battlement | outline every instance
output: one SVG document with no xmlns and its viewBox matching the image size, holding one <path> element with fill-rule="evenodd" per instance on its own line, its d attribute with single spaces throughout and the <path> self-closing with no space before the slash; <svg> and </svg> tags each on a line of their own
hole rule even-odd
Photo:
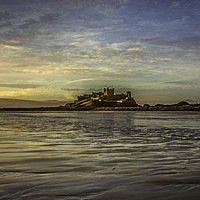
<svg viewBox="0 0 200 200">
<path fill-rule="evenodd" d="M 114 88 L 104 88 L 104 92 L 93 92 L 90 94 L 86 94 L 79 96 L 78 96 L 76 101 L 81 101 L 87 99 L 89 99 L 101 101 L 108 101 L 108 100 L 120 102 L 128 101 L 132 101 L 134 99 L 131 97 L 131 93 L 129 90 L 126 94 L 124 93 L 118 94 L 114 94 Z"/>
<path fill-rule="evenodd" d="M 110 97 L 114 96 L 114 88 L 104 88 L 104 96 L 109 96 Z"/>
<path fill-rule="evenodd" d="M 131 92 L 129 90 L 127 93 L 115 94 L 114 93 L 114 88 L 104 88 L 103 92 L 93 92 L 90 94 L 85 94 L 77 97 L 77 100 L 74 101 L 74 103 L 84 102 L 84 103 L 88 101 L 101 102 L 102 106 L 103 105 L 107 104 L 110 105 L 127 106 L 135 106 L 137 105 L 135 101 L 131 96 Z"/>
</svg>

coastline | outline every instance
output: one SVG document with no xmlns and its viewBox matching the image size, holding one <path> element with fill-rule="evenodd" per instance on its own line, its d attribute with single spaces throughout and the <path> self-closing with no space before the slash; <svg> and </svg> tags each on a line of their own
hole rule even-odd
<svg viewBox="0 0 200 200">
<path fill-rule="evenodd" d="M 183 101 L 176 104 L 169 105 L 157 104 L 152 106 L 147 104 L 142 105 L 144 106 L 139 105 L 131 106 L 123 106 L 120 104 L 110 104 L 108 105 L 104 103 L 93 101 L 94 100 L 88 102 L 88 100 L 84 101 L 83 103 L 81 100 L 81 104 L 77 103 L 71 103 L 64 105 L 66 106 L 48 107 L 36 107 L 28 108 L 24 107 L 18 108 L 13 107 L 7 108 L 0 108 L 0 113 L 10 112 L 29 113 L 52 113 L 79 112 L 84 112 L 84 113 L 88 112 L 99 113 L 97 112 L 104 113 L 111 113 L 118 112 L 123 113 L 128 112 L 165 112 L 192 113 L 200 113 L 200 104 L 190 104 L 186 102 Z"/>
<path fill-rule="evenodd" d="M 180 114 L 178 113 L 183 114 L 200 114 L 200 111 L 155 111 L 157 110 L 151 111 L 144 110 L 130 111 L 121 111 L 123 110 L 119 111 L 115 110 L 106 111 L 102 111 L 98 110 L 99 111 L 93 110 L 77 110 L 69 111 L 71 110 L 68 110 L 64 111 L 0 111 L 0 113 L 175 113 Z"/>
</svg>

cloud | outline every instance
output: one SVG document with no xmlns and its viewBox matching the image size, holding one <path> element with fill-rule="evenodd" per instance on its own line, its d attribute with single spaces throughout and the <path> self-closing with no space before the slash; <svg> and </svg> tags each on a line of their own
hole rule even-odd
<svg viewBox="0 0 200 200">
<path fill-rule="evenodd" d="M 8 21 L 6 21 L 2 20 L 1 22 L 0 20 L 0 27 L 3 28 L 7 28 L 12 26 L 12 22 Z"/>
<path fill-rule="evenodd" d="M 28 18 L 30 19 L 25 19 L 23 24 L 18 27 L 18 29 L 29 29 L 30 27 L 34 27 L 38 25 L 39 21 L 38 23 L 38 20 L 34 19 L 30 18 L 32 19 Z"/>
<path fill-rule="evenodd" d="M 41 62 L 41 65 L 35 66 L 28 66 L 17 70 L 19 71 L 28 73 L 41 74 L 45 76 L 46 75 L 58 75 L 65 74 L 72 77 L 77 76 L 85 72 L 88 72 L 92 70 L 93 68 L 89 66 L 76 64 L 69 65 L 65 65 L 54 63 L 49 62 L 49 64 L 43 65 Z M 86 74 L 85 74 L 86 76 L 88 75 Z"/>
<path fill-rule="evenodd" d="M 78 80 L 74 80 L 66 82 L 64 85 L 67 85 L 76 83 L 81 82 L 95 80 L 93 79 L 76 79 Z"/>
<path fill-rule="evenodd" d="M 79 88 L 62 88 L 62 90 L 69 92 L 81 92 L 85 89 L 81 88 L 83 89 Z"/>
<path fill-rule="evenodd" d="M 50 24 L 55 23 L 59 20 L 60 14 L 56 13 L 51 14 L 53 13 L 47 13 L 39 17 L 39 23 Z"/>
<path fill-rule="evenodd" d="M 12 16 L 10 12 L 6 11 L 0 11 L 0 20 L 4 21 L 2 20 L 8 20 L 12 18 Z"/>
<path fill-rule="evenodd" d="M 29 84 L 0 84 L 0 87 L 17 88 L 21 88 L 23 89 L 32 88 L 37 88 L 43 86 L 43 85 Z"/>
<path fill-rule="evenodd" d="M 137 41 L 145 44 L 150 44 L 164 46 L 168 46 L 177 47 L 188 50 L 189 49 L 200 49 L 200 35 L 196 35 L 198 36 L 185 37 L 171 38 L 163 37 L 159 37 L 144 39 Z"/>
<path fill-rule="evenodd" d="M 42 24 L 43 26 L 46 25 L 51 25 L 55 23 L 58 23 L 60 19 L 60 14 L 56 13 L 46 13 L 38 17 L 30 18 L 25 19 L 23 24 L 18 27 L 18 29 L 27 29 L 32 28 L 30 29 L 40 28 Z"/>
<path fill-rule="evenodd" d="M 22 48 L 23 47 L 9 45 L 1 45 L 0 46 L 2 46 L 2 48 L 4 48 L 12 50 L 21 50 Z"/>
<path fill-rule="evenodd" d="M 135 87 L 152 88 L 167 88 L 192 87 L 193 83 L 198 85 L 200 41 L 199 14 L 200 1 L 176 0 L 167 1 L 115 0 L 77 0 L 73 1 L 69 0 L 37 0 L 33 1 L 21 0 L 1 0 L 0 23 L 0 49 L 1 61 L 0 65 L 1 69 L 0 77 L 2 86 L 5 92 L 14 88 L 9 94 L 18 95 L 17 87 L 28 89 L 28 85 L 18 84 L 22 79 L 30 83 L 30 79 L 46 79 L 45 84 L 57 88 L 51 92 L 55 94 L 56 89 L 63 93 L 59 88 L 74 88 L 74 87 L 86 89 L 94 85 L 94 88 L 100 88 L 105 84 L 118 84 L 119 87 L 129 88 L 132 83 Z M 29 86 L 33 90 L 27 90 L 25 96 L 36 90 L 37 90 L 39 95 L 44 92 L 49 94 L 51 90 L 43 92 L 44 87 Z M 195 81 L 192 77 L 196 77 Z"/>
<path fill-rule="evenodd" d="M 171 84 L 183 85 L 187 85 L 192 83 L 185 80 L 181 80 L 179 81 L 168 81 L 164 83 Z"/>
</svg>

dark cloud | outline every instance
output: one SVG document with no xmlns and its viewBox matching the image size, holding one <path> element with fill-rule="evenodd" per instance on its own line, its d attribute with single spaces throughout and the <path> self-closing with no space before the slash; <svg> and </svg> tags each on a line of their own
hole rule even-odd
<svg viewBox="0 0 200 200">
<path fill-rule="evenodd" d="M 4 20 L 8 20 L 12 18 L 13 17 L 10 12 L 6 11 L 0 11 L 0 20 L 3 21 Z"/>
<path fill-rule="evenodd" d="M 181 38 L 178 40 L 177 41 L 177 46 L 179 46 L 183 48 L 190 49 L 200 49 L 200 35 L 196 36 L 188 37 Z"/>
<path fill-rule="evenodd" d="M 35 19 L 25 19 L 23 24 L 18 27 L 18 28 L 23 29 L 27 29 L 31 27 L 32 26 L 34 26 L 38 24 L 38 21 Z"/>
<path fill-rule="evenodd" d="M 16 1 L 10 0 L 1 0 L 0 4 L 1 2 L 1 5 L 11 5 L 14 6 L 12 5 L 24 4 L 28 1 L 24 0 L 14 0 Z M 37 2 L 38 0 L 35 1 Z"/>
<path fill-rule="evenodd" d="M 200 47 L 200 35 L 196 35 L 198 36 L 184 37 L 175 38 L 165 37 L 160 37 L 144 39 L 139 40 L 139 42 L 149 44 L 164 46 L 168 46 L 179 47 L 185 49 L 199 49 Z"/>
<path fill-rule="evenodd" d="M 164 83 L 170 84 L 174 84 L 183 85 L 187 85 L 191 83 L 187 81 L 168 81 Z"/>
<path fill-rule="evenodd" d="M 13 24 L 9 21 L 0 21 L 0 27 L 3 28 L 7 28 L 12 26 Z"/>
<path fill-rule="evenodd" d="M 0 27 L 3 28 L 11 27 L 13 24 L 10 20 L 14 17 L 10 12 L 6 11 L 0 11 Z"/>
<path fill-rule="evenodd" d="M 42 25 L 43 26 L 46 25 L 50 25 L 58 22 L 59 20 L 59 16 L 61 15 L 57 14 L 47 13 L 43 15 L 42 15 L 37 18 L 35 18 L 25 19 L 23 24 L 18 27 L 17 29 L 40 29 Z"/>
<path fill-rule="evenodd" d="M 54 23 L 56 23 L 59 19 L 60 15 L 57 13 L 55 14 L 47 13 L 39 17 L 39 23 L 49 24 Z"/>
</svg>

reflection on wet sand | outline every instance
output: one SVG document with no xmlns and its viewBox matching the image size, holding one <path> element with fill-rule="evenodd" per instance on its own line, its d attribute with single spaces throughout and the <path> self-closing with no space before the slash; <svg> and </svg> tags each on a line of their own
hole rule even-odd
<svg viewBox="0 0 200 200">
<path fill-rule="evenodd" d="M 7 114 L 3 113 L 0 118 L 0 199 L 74 199 L 167 199 L 198 199 L 200 195 L 200 155 L 199 114 L 147 113 L 33 113 L 20 114 L 14 113 Z"/>
</svg>

